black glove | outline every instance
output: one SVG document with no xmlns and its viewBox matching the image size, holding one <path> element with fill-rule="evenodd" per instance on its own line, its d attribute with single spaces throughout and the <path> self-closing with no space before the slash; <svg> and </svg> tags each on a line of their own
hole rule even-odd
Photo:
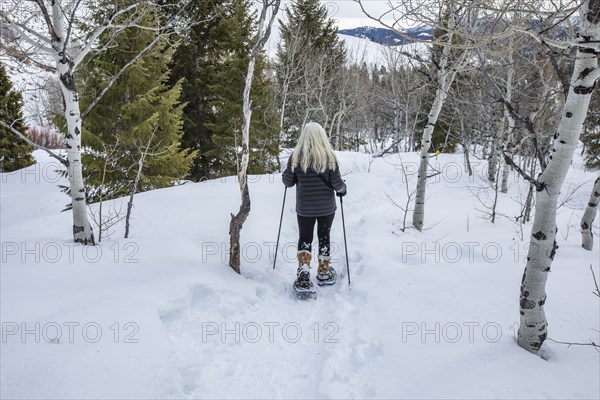
<svg viewBox="0 0 600 400">
<path fill-rule="evenodd" d="M 340 198 L 345 196 L 347 193 L 346 187 L 345 189 L 344 187 L 343 191 L 336 192 L 336 196 L 340 197 Z"/>
</svg>

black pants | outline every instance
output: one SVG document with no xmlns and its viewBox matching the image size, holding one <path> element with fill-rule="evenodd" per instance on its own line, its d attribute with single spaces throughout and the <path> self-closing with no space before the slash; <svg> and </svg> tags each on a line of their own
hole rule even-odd
<svg viewBox="0 0 600 400">
<path fill-rule="evenodd" d="M 330 230 L 334 219 L 335 213 L 330 215 L 318 217 L 306 217 L 298 215 L 297 217 L 299 229 L 298 251 L 303 250 L 311 251 L 314 234 L 314 230 L 315 220 L 317 223 L 317 232 L 319 244 L 319 255 L 324 256 L 330 256 Z"/>
</svg>

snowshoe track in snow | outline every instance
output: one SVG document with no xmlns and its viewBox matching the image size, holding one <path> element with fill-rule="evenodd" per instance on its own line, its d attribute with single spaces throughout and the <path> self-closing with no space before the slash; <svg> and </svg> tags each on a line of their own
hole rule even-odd
<svg viewBox="0 0 600 400">
<path fill-rule="evenodd" d="M 371 336 L 361 308 L 367 295 L 348 288 L 344 271 L 340 271 L 336 285 L 317 287 L 317 299 L 297 300 L 289 287 L 296 270 L 287 265 L 275 271 L 255 269 L 241 283 L 245 290 L 217 291 L 202 283 L 191 286 L 188 295 L 163 307 L 160 311 L 160 318 L 173 344 L 173 355 L 159 378 L 160 396 L 218 398 L 274 398 L 375 397 L 375 390 L 364 383 L 369 363 L 376 359 L 381 350 L 379 345 L 371 342 Z M 213 384 L 222 380 L 224 376 L 231 376 L 227 389 Z"/>
</svg>

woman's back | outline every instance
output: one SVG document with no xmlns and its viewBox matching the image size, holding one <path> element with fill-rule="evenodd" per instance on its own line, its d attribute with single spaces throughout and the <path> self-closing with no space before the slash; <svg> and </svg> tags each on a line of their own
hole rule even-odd
<svg viewBox="0 0 600 400">
<path fill-rule="evenodd" d="M 336 165 L 335 170 L 328 170 L 322 173 L 318 173 L 309 167 L 305 172 L 299 167 L 292 169 L 291 156 L 287 167 L 283 174 L 283 183 L 288 187 L 297 184 L 296 199 L 296 211 L 298 215 L 305 216 L 322 216 L 334 213 L 337 209 L 335 200 L 334 191 L 341 192 L 345 192 L 345 184 L 340 176 L 339 166 Z"/>
</svg>

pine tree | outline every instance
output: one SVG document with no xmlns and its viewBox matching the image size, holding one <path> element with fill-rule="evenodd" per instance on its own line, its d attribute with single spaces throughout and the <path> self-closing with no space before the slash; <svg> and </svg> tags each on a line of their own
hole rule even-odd
<svg viewBox="0 0 600 400">
<path fill-rule="evenodd" d="M 162 38 L 157 44 L 129 67 L 88 114 L 83 123 L 83 145 L 86 150 L 84 164 L 90 202 L 124 196 L 130 192 L 132 183 L 138 171 L 138 162 L 144 152 L 149 153 L 144 162 L 138 192 L 170 186 L 186 176 L 191 166 L 195 153 L 181 147 L 183 116 L 183 106 L 180 102 L 182 80 L 169 85 L 169 63 L 175 50 Z M 83 108 L 87 107 L 115 74 L 154 39 L 154 32 L 140 28 L 133 28 L 126 34 L 111 38 L 109 31 L 100 41 L 113 40 L 113 45 L 90 62 L 82 76 L 83 89 L 81 94 Z M 158 9 L 146 18 L 161 18 Z"/>
<path fill-rule="evenodd" d="M 200 151 L 190 173 L 191 179 L 198 180 L 233 174 L 237 172 L 238 151 L 242 113 L 242 98 L 245 76 L 255 28 L 248 0 L 196 0 L 189 17 L 206 21 L 192 27 L 174 55 L 172 81 L 185 77 L 181 99 L 188 103 L 184 110 L 184 146 Z M 277 132 L 274 109 L 272 102 L 272 86 L 266 76 L 267 62 L 263 56 L 257 61 L 251 95 L 253 109 L 250 144 L 251 152 L 249 174 L 270 172 L 275 169 L 274 160 L 278 153 Z"/>
<path fill-rule="evenodd" d="M 595 127 L 596 131 L 594 132 L 585 132 L 586 150 L 585 164 L 587 168 L 594 169 L 600 169 L 600 131 L 598 131 L 598 126 Z"/>
<path fill-rule="evenodd" d="M 585 123 L 581 139 L 585 145 L 585 163 L 587 168 L 594 169 L 600 169 L 600 114 L 599 110 L 600 102 L 600 95 L 598 91 L 595 91 L 592 95 L 590 107 Z"/>
<path fill-rule="evenodd" d="M 281 27 L 281 36 L 283 41 L 278 53 L 289 51 L 299 52 L 303 51 L 314 52 L 320 51 L 335 50 L 331 55 L 333 57 L 345 55 L 345 51 L 342 44 L 337 35 L 337 29 L 334 24 L 333 20 L 329 18 L 327 10 L 325 6 L 321 4 L 319 0 L 295 0 L 290 8 L 286 9 L 286 20 L 279 20 Z M 297 38 L 307 47 L 300 49 L 292 45 Z"/>
<path fill-rule="evenodd" d="M 222 32 L 221 38 L 228 43 L 226 54 L 222 59 L 220 67 L 215 70 L 214 84 L 208 87 L 209 92 L 214 93 L 214 98 L 208 102 L 208 106 L 214 113 L 214 122 L 207 123 L 206 127 L 211 131 L 213 148 L 205 151 L 206 155 L 214 160 L 211 173 L 221 175 L 237 174 L 243 112 L 242 107 L 242 98 L 250 52 L 254 43 L 255 17 L 250 11 L 250 2 L 237 0 L 230 4 L 224 19 L 220 25 Z M 275 171 L 274 160 L 278 152 L 277 135 L 274 110 L 271 101 L 270 86 L 265 77 L 266 61 L 264 55 L 257 60 L 251 94 L 252 108 L 253 112 L 250 129 L 252 133 L 250 140 L 250 155 L 249 174 L 257 174 Z"/>
<path fill-rule="evenodd" d="M 34 162 L 32 155 L 33 147 L 31 146 L 4 127 L 0 127 L 0 172 L 11 172 L 32 165 Z M 0 63 L 0 120 L 10 124 L 16 121 L 12 127 L 23 133 L 27 132 L 27 128 L 23 122 L 23 117 L 21 109 L 22 103 L 22 97 L 20 93 L 13 90 L 12 84 L 9 79 L 4 66 Z"/>
<path fill-rule="evenodd" d="M 338 95 L 335 81 L 346 60 L 346 53 L 344 45 L 337 35 L 337 29 L 328 14 L 326 7 L 317 0 L 296 0 L 286 11 L 286 20 L 279 20 L 282 41 L 278 49 L 277 77 L 281 95 L 280 106 L 284 121 L 282 128 L 286 134 L 285 143 L 290 146 L 295 142 L 300 129 L 307 120 L 314 120 L 321 123 L 327 130 L 333 116 Z"/>
</svg>

